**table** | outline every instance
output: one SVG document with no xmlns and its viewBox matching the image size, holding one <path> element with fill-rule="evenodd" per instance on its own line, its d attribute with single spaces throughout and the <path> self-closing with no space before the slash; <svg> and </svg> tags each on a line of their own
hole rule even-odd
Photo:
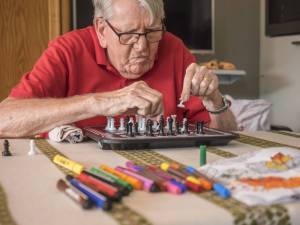
<svg viewBox="0 0 300 225">
<path fill-rule="evenodd" d="M 0 157 L 0 224 L 38 225 L 67 224 L 87 224 L 91 225 L 98 224 L 112 225 L 117 224 L 156 224 L 160 225 L 167 224 L 203 224 L 207 225 L 214 224 L 250 224 L 254 222 L 258 224 L 299 224 L 300 218 L 299 212 L 300 208 L 300 201 L 283 205 L 249 207 L 233 199 L 222 200 L 212 192 L 207 192 L 198 194 L 188 193 L 177 196 L 166 193 L 158 193 L 152 194 L 142 191 L 135 191 L 123 199 L 122 204 L 115 204 L 112 212 L 108 213 L 98 209 L 84 210 L 70 200 L 56 188 L 57 179 L 64 178 L 63 172 L 49 160 L 43 151 L 34 156 L 28 156 L 29 146 L 29 139 L 10 139 L 10 149 L 13 154 L 13 157 Z M 112 167 L 125 164 L 127 160 L 157 163 L 170 160 L 197 167 L 199 163 L 199 148 L 186 148 L 132 151 L 107 151 L 99 150 L 95 142 L 90 141 L 78 144 L 58 143 L 42 140 L 36 140 L 38 147 L 49 144 L 71 159 L 79 162 L 88 167 L 106 164 Z M 241 138 L 231 142 L 228 146 L 208 147 L 207 159 L 209 163 L 219 159 L 232 157 L 252 151 L 258 151 L 263 147 L 282 146 L 286 145 L 295 147 L 300 149 L 300 133 L 283 133 L 261 132 L 250 133 L 240 132 Z M 0 148 L 3 149 L 3 140 L 0 140 Z"/>
</svg>

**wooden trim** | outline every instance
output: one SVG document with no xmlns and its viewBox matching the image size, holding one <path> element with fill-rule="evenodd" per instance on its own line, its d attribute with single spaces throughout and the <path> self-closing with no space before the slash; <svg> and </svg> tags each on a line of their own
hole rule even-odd
<svg viewBox="0 0 300 225">
<path fill-rule="evenodd" d="M 70 31 L 72 28 L 71 24 L 72 20 L 71 9 L 72 5 L 72 1 L 70 0 L 62 0 L 61 3 L 61 30 L 62 34 Z"/>
<path fill-rule="evenodd" d="M 55 38 L 61 34 L 61 0 L 48 0 L 49 21 L 49 40 L 51 40 Z"/>
</svg>

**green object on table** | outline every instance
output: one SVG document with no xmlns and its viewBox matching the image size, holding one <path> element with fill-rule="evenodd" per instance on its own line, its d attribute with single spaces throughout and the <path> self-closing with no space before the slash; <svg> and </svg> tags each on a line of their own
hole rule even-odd
<svg viewBox="0 0 300 225">
<path fill-rule="evenodd" d="M 206 164 L 206 145 L 200 145 L 200 166 L 202 166 Z"/>
</svg>

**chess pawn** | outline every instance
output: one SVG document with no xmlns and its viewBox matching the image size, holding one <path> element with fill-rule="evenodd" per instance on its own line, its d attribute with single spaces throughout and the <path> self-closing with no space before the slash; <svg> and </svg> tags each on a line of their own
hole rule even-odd
<svg viewBox="0 0 300 225">
<path fill-rule="evenodd" d="M 128 131 L 127 135 L 130 137 L 134 137 L 133 129 L 133 125 L 135 125 L 131 122 L 128 122 Z"/>
<path fill-rule="evenodd" d="M 153 121 L 153 127 L 152 125 L 153 129 L 154 132 L 158 131 L 159 127 L 159 125 L 157 121 Z"/>
<path fill-rule="evenodd" d="M 29 156 L 36 155 L 37 154 L 36 147 L 34 140 L 30 140 L 30 149 L 28 153 Z"/>
<path fill-rule="evenodd" d="M 120 119 L 120 125 L 118 129 L 121 133 L 122 132 L 126 130 L 125 125 L 125 121 L 123 117 L 121 118 Z"/>
<path fill-rule="evenodd" d="M 9 144 L 8 140 L 4 140 L 4 144 L 2 145 L 4 145 L 4 149 L 2 153 L 2 156 L 12 156 L 11 152 L 9 150 Z"/>
<path fill-rule="evenodd" d="M 105 130 L 109 130 L 111 122 L 111 118 L 113 117 L 108 117 L 110 116 L 106 117 L 107 119 L 107 123 L 105 129 Z"/>
</svg>

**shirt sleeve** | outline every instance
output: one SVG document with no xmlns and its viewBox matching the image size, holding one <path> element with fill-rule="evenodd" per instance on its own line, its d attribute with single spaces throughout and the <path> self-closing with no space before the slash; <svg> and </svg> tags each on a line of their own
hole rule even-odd
<svg viewBox="0 0 300 225">
<path fill-rule="evenodd" d="M 9 95 L 10 97 L 19 98 L 28 98 L 61 97 L 65 97 L 67 90 L 67 78 L 68 72 L 66 60 L 66 50 L 64 50 L 63 46 L 58 39 L 49 44 L 48 48 L 44 52 L 35 64 L 33 68 L 30 72 L 24 74 L 21 79 L 19 83 L 12 89 Z"/>
<path fill-rule="evenodd" d="M 190 96 L 190 98 L 185 104 L 187 111 L 187 116 L 192 123 L 194 123 L 198 121 L 202 121 L 205 123 L 209 123 L 211 120 L 210 116 L 208 112 L 204 106 L 201 98 L 197 96 Z M 186 48 L 184 44 L 182 44 L 183 58 L 183 67 L 182 74 L 183 74 L 181 83 L 181 87 L 179 88 L 180 92 L 179 95 L 181 95 L 181 91 L 182 91 L 184 76 L 185 76 L 187 67 L 192 63 L 196 62 L 196 60 L 195 56 L 191 54 L 189 50 Z"/>
</svg>

